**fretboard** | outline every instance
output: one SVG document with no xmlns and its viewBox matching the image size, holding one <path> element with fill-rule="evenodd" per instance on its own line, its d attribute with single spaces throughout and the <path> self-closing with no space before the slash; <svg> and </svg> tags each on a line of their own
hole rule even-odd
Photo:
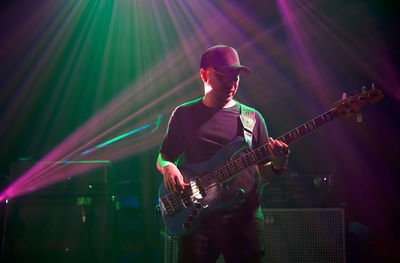
<svg viewBox="0 0 400 263">
<path fill-rule="evenodd" d="M 263 162 L 265 162 L 270 159 L 271 150 L 268 144 L 264 144 L 264 145 L 254 150 L 250 151 L 238 158 L 224 165 L 213 171 L 213 176 L 215 176 L 220 183 L 228 181 L 241 171 L 253 165 Z M 279 140 L 289 145 L 311 132 L 317 129 L 332 120 L 336 117 L 333 108 L 308 122 L 292 130 L 278 138 L 275 140 Z"/>
</svg>

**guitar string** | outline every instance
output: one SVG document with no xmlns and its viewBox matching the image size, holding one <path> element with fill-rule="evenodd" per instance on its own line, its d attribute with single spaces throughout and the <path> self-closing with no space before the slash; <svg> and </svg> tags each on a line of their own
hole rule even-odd
<svg viewBox="0 0 400 263">
<path fill-rule="evenodd" d="M 224 165 L 209 173 L 202 176 L 201 181 L 207 184 L 211 183 L 215 179 L 216 183 L 221 183 L 217 176 L 219 172 L 223 178 L 222 182 L 229 179 L 236 174 L 244 170 L 253 164 L 261 161 L 268 158 L 268 157 L 272 152 L 268 145 L 269 144 L 265 144 L 256 149 L 252 151 L 247 153 L 231 162 Z M 257 157 L 256 151 L 260 153 L 261 157 Z M 239 163 L 242 165 L 233 165 Z M 250 157 L 254 155 L 254 158 Z M 231 170 L 230 167 L 228 167 L 231 166 Z M 233 170 L 233 172 L 230 171 Z"/>
</svg>

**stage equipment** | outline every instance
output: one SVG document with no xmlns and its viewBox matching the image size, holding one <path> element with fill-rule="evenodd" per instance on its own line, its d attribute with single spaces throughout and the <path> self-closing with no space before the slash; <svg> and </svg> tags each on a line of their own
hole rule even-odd
<svg viewBox="0 0 400 263">
<path fill-rule="evenodd" d="M 260 194 L 261 206 L 267 208 L 281 208 L 312 207 L 327 207 L 338 206 L 334 200 L 333 201 L 332 193 L 334 189 L 334 176 L 329 174 L 323 175 L 304 175 L 296 173 L 286 173 L 288 174 L 283 174 L 263 186 Z"/>
<path fill-rule="evenodd" d="M 65 166 L 65 169 L 78 169 L 83 168 L 88 171 L 83 174 L 68 178 L 60 182 L 30 193 L 7 201 L 2 248 L 2 262 L 118 262 L 117 221 L 117 198 L 113 193 L 115 175 L 110 162 L 106 161 L 96 162 L 96 169 L 89 169 L 93 162 L 67 162 L 56 165 Z M 15 180 L 35 164 L 20 163 L 11 165 L 11 180 Z M 49 166 L 55 163 L 48 163 Z"/>
<path fill-rule="evenodd" d="M 278 208 L 268 209 L 264 208 L 263 210 L 266 234 L 265 247 L 265 262 L 284 263 L 342 263 L 346 261 L 345 250 L 345 234 L 344 211 L 342 208 Z"/>
<path fill-rule="evenodd" d="M 334 176 L 329 174 L 323 175 L 304 175 L 296 173 L 287 173 L 281 175 L 277 178 L 265 184 L 261 187 L 260 196 L 261 206 L 267 208 L 286 208 L 327 207 L 338 206 L 333 199 L 332 194 L 334 187 Z"/>
</svg>

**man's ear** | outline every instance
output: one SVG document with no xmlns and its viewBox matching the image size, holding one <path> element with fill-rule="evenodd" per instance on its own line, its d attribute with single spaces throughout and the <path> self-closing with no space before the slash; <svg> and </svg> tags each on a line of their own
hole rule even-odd
<svg viewBox="0 0 400 263">
<path fill-rule="evenodd" d="M 200 75 L 203 81 L 206 82 L 207 82 L 208 79 L 206 70 L 202 69 L 200 71 Z"/>
</svg>

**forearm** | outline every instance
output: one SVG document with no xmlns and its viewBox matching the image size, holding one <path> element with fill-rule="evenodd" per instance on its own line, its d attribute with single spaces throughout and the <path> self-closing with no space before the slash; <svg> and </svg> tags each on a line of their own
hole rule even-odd
<svg viewBox="0 0 400 263">
<path fill-rule="evenodd" d="M 172 162 L 167 160 L 162 154 L 159 154 L 157 160 L 157 167 L 160 172 L 160 173 L 164 175 L 164 171 L 163 169 L 170 165 L 174 165 L 176 164 Z"/>
</svg>

